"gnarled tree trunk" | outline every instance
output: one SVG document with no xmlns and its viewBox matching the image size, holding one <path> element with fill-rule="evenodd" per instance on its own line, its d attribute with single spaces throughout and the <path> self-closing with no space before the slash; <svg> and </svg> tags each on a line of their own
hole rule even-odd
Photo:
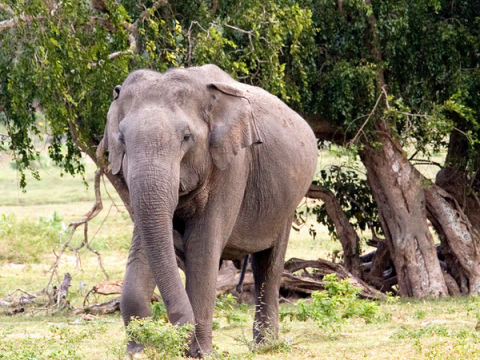
<svg viewBox="0 0 480 360">
<path fill-rule="evenodd" d="M 418 298 L 446 296 L 448 292 L 436 253 L 433 239 L 428 228 L 424 195 L 421 176 L 418 172 L 408 161 L 398 140 L 394 139 L 390 130 L 382 121 L 377 121 L 376 130 L 381 146 L 372 146 L 367 143 L 360 154 L 363 162 L 367 169 L 367 178 L 373 192 L 378 207 L 380 219 L 387 243 L 397 272 L 400 295 Z"/>
<path fill-rule="evenodd" d="M 451 274 L 458 284 L 462 293 L 476 295 L 480 294 L 480 234 L 473 227 L 457 201 L 444 190 L 436 185 L 424 187 L 429 218 L 436 230 L 442 242 L 442 248 L 445 255 L 445 261 L 451 272 Z"/>
<path fill-rule="evenodd" d="M 362 263 L 359 256 L 360 250 L 358 236 L 349 222 L 349 221 L 342 209 L 340 203 L 333 193 L 329 190 L 317 185 L 311 185 L 306 195 L 309 198 L 322 200 L 324 202 L 326 210 L 329 216 L 335 224 L 335 228 L 338 238 L 341 242 L 344 254 L 344 262 L 343 266 L 357 278 L 362 279 Z"/>
<path fill-rule="evenodd" d="M 471 146 L 467 137 L 464 132 L 454 127 L 450 135 L 447 155 L 445 161 L 445 166 L 437 174 L 435 184 L 443 189 L 456 200 L 467 217 L 470 223 L 476 231 L 480 232 L 480 200 L 477 194 L 480 190 L 480 170 L 479 172 L 480 162 L 478 159 L 472 159 L 469 151 Z M 466 131 L 469 129 L 465 127 L 464 120 L 458 114 L 451 114 L 457 126 Z M 478 170 L 474 175 L 471 170 L 472 167 Z"/>
</svg>

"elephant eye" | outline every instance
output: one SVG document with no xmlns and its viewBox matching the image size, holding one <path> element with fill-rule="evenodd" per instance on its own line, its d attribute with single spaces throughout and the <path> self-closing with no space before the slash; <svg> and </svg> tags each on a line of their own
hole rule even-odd
<svg viewBox="0 0 480 360">
<path fill-rule="evenodd" d="M 122 133 L 120 133 L 119 138 L 120 143 L 124 145 L 125 145 L 125 141 L 124 134 Z"/>
<path fill-rule="evenodd" d="M 191 134 L 185 134 L 183 138 L 184 143 L 185 142 L 189 140 L 191 138 Z"/>
</svg>

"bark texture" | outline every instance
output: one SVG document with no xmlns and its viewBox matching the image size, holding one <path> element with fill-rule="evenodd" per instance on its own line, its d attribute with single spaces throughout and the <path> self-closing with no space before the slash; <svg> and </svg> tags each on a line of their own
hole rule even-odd
<svg viewBox="0 0 480 360">
<path fill-rule="evenodd" d="M 425 187 L 425 194 L 429 218 L 436 230 L 442 242 L 442 251 L 445 256 L 445 262 L 450 270 L 452 276 L 460 286 L 461 292 L 467 294 L 476 295 L 480 294 L 480 235 L 471 224 L 469 220 L 456 200 L 444 190 L 436 185 Z"/>
<path fill-rule="evenodd" d="M 472 160 L 469 155 L 470 144 L 465 134 L 461 131 L 454 129 L 450 135 L 448 151 L 445 161 L 446 166 L 439 171 L 436 177 L 436 184 L 443 189 L 457 201 L 473 227 L 480 231 L 480 200 L 477 194 L 480 190 L 480 170 L 475 174 L 471 173 L 469 167 L 473 166 L 468 162 Z M 462 119 L 457 116 L 453 117 L 462 129 L 464 126 Z"/>
<path fill-rule="evenodd" d="M 382 146 L 374 146 L 366 145 L 360 154 L 363 162 L 367 169 L 367 178 L 373 192 L 379 211 L 379 216 L 388 246 L 395 266 L 398 279 L 399 291 L 401 296 L 418 298 L 447 296 L 448 292 L 436 253 L 433 239 L 428 228 L 426 213 L 425 200 L 420 174 L 411 166 L 402 150 L 401 145 L 392 135 L 390 130 L 382 121 L 378 121 L 376 127 L 378 139 Z"/>
</svg>

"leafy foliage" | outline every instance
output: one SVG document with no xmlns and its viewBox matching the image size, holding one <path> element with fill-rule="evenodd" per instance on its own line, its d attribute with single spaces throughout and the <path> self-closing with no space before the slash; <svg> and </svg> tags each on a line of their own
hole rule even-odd
<svg viewBox="0 0 480 360">
<path fill-rule="evenodd" d="M 238 79 L 260 86 L 284 100 L 301 108 L 304 98 L 311 98 L 310 81 L 315 71 L 313 37 L 316 30 L 312 25 L 311 11 L 304 9 L 294 2 L 282 0 L 265 2 L 253 1 L 240 3 L 229 1 L 222 1 L 217 17 L 207 30 L 198 34 L 198 38 L 194 53 L 194 60 L 196 64 L 215 63 Z"/>
<path fill-rule="evenodd" d="M 122 82 L 130 71 L 140 68 L 150 68 L 163 71 L 170 67 L 216 63 L 237 78 L 262 86 L 286 100 L 302 104 L 301 97 L 309 92 L 308 80 L 314 68 L 312 53 L 314 32 L 310 12 L 289 1 L 263 3 L 258 1 L 242 3 L 240 7 L 224 1 L 215 16 L 208 8 L 209 2 L 170 2 L 154 7 L 152 1 L 106 1 L 107 12 L 100 12 L 90 6 L 90 2 L 33 0 L 26 2 L 1 0 L 0 20 L 17 15 L 18 24 L 0 33 L 0 120 L 7 130 L 8 136 L 2 146 L 12 153 L 22 174 L 21 185 L 25 187 L 25 169 L 39 175 L 31 165 L 38 153 L 32 140 L 39 135 L 37 114 L 44 114 L 49 136 L 49 156 L 69 174 L 83 173 L 84 166 L 81 160 L 81 150 L 94 157 L 94 149 L 101 139 L 113 87 Z M 287 75 L 286 68 L 293 70 Z"/>
<path fill-rule="evenodd" d="M 169 323 L 162 319 L 155 321 L 150 318 L 136 319 L 132 320 L 127 328 L 128 340 L 134 340 L 145 345 L 146 349 L 145 352 L 150 359 L 173 359 L 182 356 L 188 348 L 188 340 L 194 327 L 191 325 L 176 326 Z"/>
<path fill-rule="evenodd" d="M 333 166 L 320 171 L 318 183 L 334 192 L 337 198 L 352 226 L 360 231 L 364 231 L 368 228 L 377 233 L 381 233 L 381 226 L 378 218 L 376 205 L 374 201 L 373 196 L 364 175 L 360 173 L 358 169 L 351 168 L 347 166 Z M 335 238 L 336 236 L 334 224 L 328 216 L 324 203 L 316 206 L 312 209 L 312 214 L 316 214 L 317 222 L 326 226 L 331 236 Z"/>
<path fill-rule="evenodd" d="M 101 139 L 113 87 L 122 82 L 129 72 L 141 67 L 164 71 L 170 67 L 216 63 L 238 80 L 265 88 L 299 111 L 314 125 L 326 120 L 343 134 L 347 144 L 360 151 L 365 144 L 376 144 L 374 123 L 379 119 L 387 123 L 404 146 L 427 158 L 437 151 L 448 146 L 449 136 L 456 129 L 464 135 L 469 148 L 460 165 L 473 189 L 479 191 L 480 144 L 479 140 L 480 46 L 480 9 L 474 2 L 462 0 L 407 1 L 319 0 L 221 1 L 173 0 L 166 2 L 147 0 L 106 0 L 106 13 L 92 8 L 90 1 L 31 0 L 27 1 L 0 0 L 0 20 L 16 19 L 15 26 L 0 31 L 0 127 L 9 136 L 0 136 L 0 148 L 12 154 L 21 173 L 20 186 L 25 187 L 25 170 L 39 176 L 34 166 L 38 153 L 34 139 L 48 136 L 49 156 L 68 174 L 82 174 L 85 170 L 81 157 L 83 151 L 95 158 L 95 149 Z M 333 168 L 320 174 L 325 183 L 338 196 L 343 207 L 358 229 L 363 230 L 367 226 L 379 231 L 375 205 L 363 177 L 356 171 Z M 317 208 L 318 220 L 333 229 L 322 208 Z M 39 127 L 40 116 L 46 125 L 48 135 L 43 134 Z"/>
<path fill-rule="evenodd" d="M 157 302 L 153 302 L 151 305 L 152 317 L 153 321 L 161 321 L 168 322 L 168 316 L 165 304 L 161 301 Z"/>
<path fill-rule="evenodd" d="M 317 291 L 312 293 L 312 297 L 313 301 L 311 303 L 304 300 L 299 300 L 293 309 L 283 308 L 280 315 L 282 321 L 286 318 L 293 320 L 305 321 L 311 319 L 318 323 L 323 328 L 327 328 L 335 331 L 344 319 L 355 317 L 363 318 L 367 322 L 373 321 L 380 306 L 375 301 L 360 300 L 358 296 L 360 289 L 352 285 L 348 279 L 338 280 L 335 274 L 330 274 L 323 277 L 325 291 Z"/>
<path fill-rule="evenodd" d="M 229 325 L 236 323 L 243 323 L 247 322 L 247 317 L 245 313 L 244 314 L 245 307 L 238 304 L 237 299 L 231 294 L 226 294 L 216 299 L 215 304 L 215 317 L 218 318 L 224 317 Z"/>
</svg>

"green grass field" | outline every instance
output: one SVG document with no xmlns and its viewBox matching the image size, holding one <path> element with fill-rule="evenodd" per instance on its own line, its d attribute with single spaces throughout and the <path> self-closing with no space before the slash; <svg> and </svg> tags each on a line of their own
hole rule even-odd
<svg viewBox="0 0 480 360">
<path fill-rule="evenodd" d="M 251 345 L 253 308 L 239 305 L 223 308 L 219 306 L 215 314 L 213 340 L 217 352 L 213 358 L 224 359 L 436 359 L 480 359 L 479 334 L 476 329 L 480 312 L 478 307 L 479 299 L 474 297 L 463 298 L 418 301 L 392 298 L 387 302 L 380 304 L 374 316 L 367 321 L 358 316 L 342 319 L 327 318 L 289 321 L 288 315 L 281 323 L 281 339 L 268 347 L 253 349 Z M 60 171 L 45 160 L 37 164 L 43 180 L 28 179 L 27 193 L 22 193 L 18 186 L 18 175 L 12 167 L 10 158 L 2 154 L 0 161 L 0 299 L 19 288 L 28 292 L 35 292 L 45 288 L 49 278 L 48 271 L 66 238 L 65 234 L 59 237 L 68 222 L 78 220 L 92 207 L 94 165 L 87 162 L 86 182 L 91 185 L 86 188 L 81 177 L 59 176 Z M 99 316 L 90 321 L 63 311 L 52 315 L 42 311 L 34 313 L 29 309 L 25 313 L 12 316 L 4 315 L 5 307 L 0 307 L 0 359 L 124 359 L 125 331 L 119 314 Z M 107 184 L 102 190 L 104 209 L 89 225 L 90 245 L 101 252 L 104 265 L 112 280 L 123 278 L 133 225 L 112 187 Z M 105 278 L 94 254 L 83 249 L 79 252 L 81 264 L 71 251 L 63 256 L 59 269 L 60 278 L 68 271 L 73 277 L 68 299 L 74 307 L 81 305 L 86 291 Z M 307 259 L 328 258 L 341 246 L 330 239 L 326 230 L 318 227 L 315 241 L 309 236 L 307 223 L 298 233 L 293 230 L 286 258 L 297 257 Z M 332 155 L 323 154 L 319 166 L 325 166 L 336 161 Z M 282 304 L 282 312 L 296 311 L 302 306 L 291 304 Z M 82 242 L 83 229 L 79 228 L 72 242 L 78 245 Z M 339 305 L 343 300 L 329 300 Z M 100 303 L 108 297 L 98 297 Z"/>
</svg>

